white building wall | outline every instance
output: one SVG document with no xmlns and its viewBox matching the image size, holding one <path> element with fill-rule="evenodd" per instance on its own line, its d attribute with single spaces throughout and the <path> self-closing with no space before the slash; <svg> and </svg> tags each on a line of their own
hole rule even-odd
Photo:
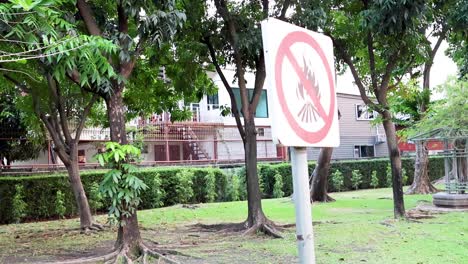
<svg viewBox="0 0 468 264">
<path fill-rule="evenodd" d="M 220 116 L 220 112 L 218 109 L 212 110 L 208 110 L 206 94 L 200 103 L 200 114 L 203 122 L 221 122 L 227 125 L 236 125 L 235 118 L 231 116 L 223 117 Z M 212 77 L 213 81 L 218 87 L 218 95 L 219 105 L 225 105 L 230 107 L 231 103 L 229 95 L 218 74 L 213 74 Z M 227 69 L 222 71 L 226 78 L 232 87 L 239 87 L 237 80 L 234 81 L 235 70 Z M 253 89 L 255 80 L 255 74 L 251 72 L 246 72 L 245 75 L 246 85 L 248 89 Z M 255 118 L 255 124 L 258 126 L 271 126 L 270 112 L 270 108 L 268 118 Z M 264 90 L 268 89 L 265 85 Z"/>
</svg>

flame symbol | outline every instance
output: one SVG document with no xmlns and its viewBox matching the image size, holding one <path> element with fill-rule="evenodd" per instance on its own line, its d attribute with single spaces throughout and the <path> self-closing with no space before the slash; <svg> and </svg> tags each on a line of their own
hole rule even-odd
<svg viewBox="0 0 468 264">
<path fill-rule="evenodd" d="M 313 121 L 317 121 L 320 117 L 319 113 L 316 107 L 308 100 L 304 85 L 300 81 L 297 86 L 296 93 L 297 98 L 303 102 L 303 106 L 299 112 L 298 115 L 302 122 L 307 123 L 312 123 Z M 320 87 L 315 78 L 315 74 L 312 70 L 308 65 L 304 57 L 303 59 L 304 65 L 303 70 L 305 73 L 307 81 L 311 83 L 316 96 L 319 100 L 321 98 Z"/>
</svg>

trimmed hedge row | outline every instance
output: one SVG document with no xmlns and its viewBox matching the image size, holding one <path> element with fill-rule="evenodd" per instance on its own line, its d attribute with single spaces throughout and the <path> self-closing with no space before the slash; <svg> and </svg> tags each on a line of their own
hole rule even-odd
<svg viewBox="0 0 468 264">
<path fill-rule="evenodd" d="M 334 189 L 332 175 L 336 171 L 343 173 L 344 179 L 344 188 L 341 190 L 353 190 L 351 179 L 353 170 L 358 170 L 362 176 L 362 181 L 359 185 L 359 189 L 366 189 L 371 188 L 371 182 L 372 172 L 376 170 L 379 183 L 377 187 L 387 187 L 387 176 L 386 171 L 390 161 L 387 159 L 368 159 L 364 160 L 345 160 L 332 162 L 330 170 L 330 176 L 328 179 L 328 192 L 338 191 Z M 278 173 L 283 177 L 283 191 L 285 196 L 292 195 L 292 175 L 290 163 L 281 163 L 279 164 L 259 164 L 259 174 L 263 188 L 263 195 L 267 198 L 273 197 L 274 175 Z M 437 157 L 430 157 L 428 172 L 432 182 L 444 176 L 444 163 L 443 158 Z M 414 176 L 414 159 L 410 158 L 402 158 L 402 167 L 405 171 L 407 176 L 407 181 L 403 183 L 408 186 L 412 183 Z M 309 162 L 309 173 L 312 173 L 315 167 L 315 162 Z"/>
<path fill-rule="evenodd" d="M 199 203 L 241 200 L 246 199 L 245 172 L 243 168 L 235 170 L 223 170 L 216 168 L 200 168 L 164 167 L 160 168 L 143 169 L 138 172 L 138 176 L 150 187 L 142 193 L 142 202 L 139 209 L 146 209 L 183 203 Z M 63 174 L 52 174 L 52 175 L 4 177 L 0 177 L 0 223 L 9 223 L 18 221 L 17 216 L 21 215 L 21 219 L 32 220 L 57 217 L 59 215 L 77 215 L 77 210 L 67 176 Z M 336 161 L 332 163 L 331 174 L 337 170 L 341 171 L 344 177 L 344 190 L 352 190 L 351 176 L 353 170 L 359 170 L 362 176 L 362 181 L 358 188 L 370 188 L 372 171 L 377 171 L 379 187 L 387 187 L 387 180 L 386 169 L 388 165 L 388 159 L 375 159 L 369 160 Z M 280 163 L 278 164 L 259 164 L 258 173 L 264 198 L 270 198 L 278 195 L 280 189 L 285 197 L 293 193 L 291 167 L 289 163 Z M 106 211 L 108 201 L 100 201 L 100 195 L 96 193 L 96 187 L 100 182 L 105 171 L 85 171 L 81 173 L 83 185 L 94 211 Z M 430 158 L 429 175 L 432 181 L 444 175 L 444 164 L 442 158 Z M 415 162 L 411 159 L 403 159 L 403 165 L 408 177 L 406 184 L 412 183 Z M 17 198 L 26 203 L 26 209 L 20 212 L 14 205 L 18 204 Z M 282 186 L 275 185 L 275 175 L 280 175 L 282 179 Z M 312 161 L 309 165 L 309 172 L 313 171 L 316 164 Z M 329 177 L 329 191 L 334 191 L 331 177 Z M 66 206 L 63 214 L 63 208 L 57 209 L 57 203 Z M 17 194 L 18 189 L 24 190 L 22 194 Z M 59 191 L 64 195 L 57 195 Z M 58 202 L 58 197 L 63 200 Z M 20 185 L 24 188 L 16 188 Z"/>
</svg>

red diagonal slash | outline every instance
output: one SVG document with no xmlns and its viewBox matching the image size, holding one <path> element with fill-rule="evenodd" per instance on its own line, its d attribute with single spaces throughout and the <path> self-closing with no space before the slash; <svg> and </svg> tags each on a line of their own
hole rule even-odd
<svg viewBox="0 0 468 264">
<path fill-rule="evenodd" d="M 286 56 L 289 60 L 300 80 L 301 84 L 305 87 L 306 91 L 309 95 L 312 100 L 313 104 L 315 105 L 320 116 L 324 121 L 328 117 L 315 93 L 311 83 L 310 82 L 306 77 L 303 71 L 297 62 L 297 61 L 292 53 L 290 49 L 287 49 L 285 54 Z"/>
</svg>

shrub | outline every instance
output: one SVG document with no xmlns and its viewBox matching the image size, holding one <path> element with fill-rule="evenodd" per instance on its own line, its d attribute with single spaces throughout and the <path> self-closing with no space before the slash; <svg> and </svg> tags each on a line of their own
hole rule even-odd
<svg viewBox="0 0 468 264">
<path fill-rule="evenodd" d="M 189 203 L 194 194 L 192 187 L 192 181 L 194 174 L 194 172 L 187 169 L 182 169 L 177 173 L 175 178 L 178 181 L 175 186 L 175 192 L 176 196 L 173 198 L 175 199 L 180 203 Z"/>
<path fill-rule="evenodd" d="M 260 164 L 258 167 L 258 171 L 259 179 L 261 179 L 263 196 L 269 198 L 274 196 L 273 193 L 274 186 L 275 182 L 275 176 L 277 173 L 276 168 L 275 170 L 274 165 L 266 164 Z"/>
<path fill-rule="evenodd" d="M 388 187 L 392 187 L 392 170 L 390 164 L 388 164 L 386 168 L 386 186 Z"/>
<path fill-rule="evenodd" d="M 99 189 L 99 185 L 97 182 L 93 182 L 91 185 L 88 199 L 90 207 L 93 209 L 94 213 L 96 213 L 98 209 L 102 208 L 104 206 L 103 199 L 104 201 L 102 194 Z"/>
<path fill-rule="evenodd" d="M 64 218 L 66 212 L 65 201 L 65 197 L 63 193 L 59 190 L 56 193 L 54 205 L 55 207 L 55 212 L 59 217 L 60 218 Z"/>
<path fill-rule="evenodd" d="M 26 202 L 24 200 L 24 187 L 21 185 L 17 184 L 16 186 L 15 184 L 15 195 L 13 196 L 12 203 L 12 217 L 14 222 L 17 223 L 21 222 L 21 221 L 27 214 L 26 215 L 27 206 Z"/>
<path fill-rule="evenodd" d="M 273 197 L 276 198 L 282 198 L 284 195 L 284 193 L 282 189 L 283 187 L 283 180 L 281 175 L 279 174 L 275 174 L 274 179 L 275 181 L 273 189 Z"/>
<path fill-rule="evenodd" d="M 291 165 L 288 163 L 280 163 L 278 164 L 271 165 L 274 171 L 274 173 L 270 175 L 272 176 L 270 177 L 274 177 L 275 174 L 279 174 L 282 176 L 283 184 L 283 188 L 284 196 L 288 196 L 292 195 L 293 191 L 292 176 Z"/>
<path fill-rule="evenodd" d="M 245 168 L 242 168 L 236 173 L 239 179 L 238 191 L 239 195 L 239 200 L 243 201 L 247 199 L 247 183 L 246 172 Z"/>
<path fill-rule="evenodd" d="M 204 187 L 204 191 L 205 201 L 208 202 L 214 202 L 216 199 L 217 194 L 216 193 L 216 178 L 213 170 L 208 170 L 204 178 L 205 182 Z"/>
<path fill-rule="evenodd" d="M 228 186 L 228 196 L 229 200 L 234 201 L 238 201 L 241 199 L 239 191 L 241 183 L 239 176 L 237 174 L 233 174 L 230 178 L 230 180 Z"/>
<path fill-rule="evenodd" d="M 404 168 L 402 168 L 402 183 L 403 185 L 407 185 L 408 183 L 408 176 L 406 172 L 406 169 Z"/>
<path fill-rule="evenodd" d="M 379 180 L 377 176 L 377 171 L 373 170 L 375 171 L 372 171 L 371 177 L 371 181 L 370 186 L 374 188 L 374 189 L 378 187 L 379 185 Z"/>
<path fill-rule="evenodd" d="M 362 175 L 359 170 L 353 170 L 352 173 L 351 181 L 353 188 L 357 190 L 362 181 Z"/>
<path fill-rule="evenodd" d="M 341 171 L 337 170 L 331 175 L 332 184 L 333 188 L 339 192 L 343 189 L 344 185 L 344 177 Z"/>
<path fill-rule="evenodd" d="M 148 192 L 150 193 L 151 205 L 152 208 L 157 208 L 163 206 L 163 198 L 164 200 L 166 194 L 164 189 L 162 187 L 162 182 L 159 173 L 155 173 L 151 183 L 150 188 Z"/>
</svg>

